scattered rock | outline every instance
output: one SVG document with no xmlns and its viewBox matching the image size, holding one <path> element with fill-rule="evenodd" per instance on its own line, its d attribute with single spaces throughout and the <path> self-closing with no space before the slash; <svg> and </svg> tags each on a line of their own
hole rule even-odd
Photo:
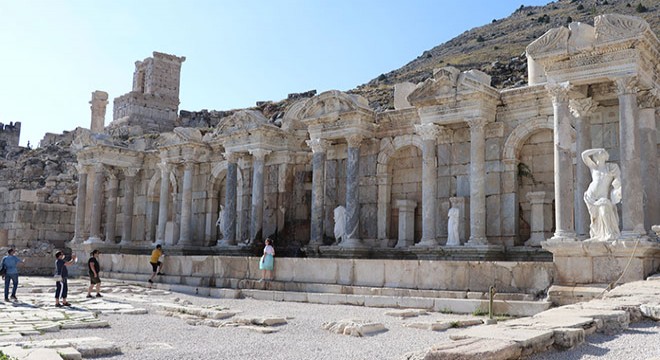
<svg viewBox="0 0 660 360">
<path fill-rule="evenodd" d="M 358 337 L 370 336 L 387 330 L 383 324 L 364 320 L 343 320 L 339 321 L 326 322 L 322 326 L 322 328 L 338 334 L 347 335 Z"/>
</svg>

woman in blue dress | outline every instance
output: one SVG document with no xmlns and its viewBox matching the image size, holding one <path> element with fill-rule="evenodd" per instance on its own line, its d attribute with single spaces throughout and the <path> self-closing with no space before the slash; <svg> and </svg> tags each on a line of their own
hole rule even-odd
<svg viewBox="0 0 660 360">
<path fill-rule="evenodd" d="M 259 267 L 262 272 L 262 277 L 260 281 L 267 280 L 273 280 L 274 259 L 275 251 L 272 245 L 272 241 L 269 237 L 265 241 L 265 246 L 264 250 L 263 255 L 260 260 Z"/>
</svg>

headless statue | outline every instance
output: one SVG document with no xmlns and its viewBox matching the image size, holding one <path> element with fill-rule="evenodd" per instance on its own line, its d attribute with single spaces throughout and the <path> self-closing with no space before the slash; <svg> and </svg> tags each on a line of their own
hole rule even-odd
<svg viewBox="0 0 660 360">
<path fill-rule="evenodd" d="M 591 222 L 590 229 L 590 241 L 610 241 L 618 239 L 620 235 L 618 214 L 616 206 L 621 200 L 621 186 L 620 171 L 618 165 L 613 163 L 606 163 L 610 156 L 603 148 L 585 150 L 582 154 L 582 159 L 589 169 L 590 169 L 592 180 L 583 197 L 590 215 Z"/>
<path fill-rule="evenodd" d="M 448 212 L 448 239 L 446 245 L 449 246 L 460 246 L 459 227 L 459 222 L 460 210 L 455 207 L 451 207 Z"/>
<path fill-rule="evenodd" d="M 346 211 L 344 206 L 339 205 L 334 210 L 334 219 L 335 223 L 334 230 L 334 235 L 336 240 L 334 244 L 337 245 L 343 240 L 344 240 L 346 235 L 345 231 Z"/>
</svg>

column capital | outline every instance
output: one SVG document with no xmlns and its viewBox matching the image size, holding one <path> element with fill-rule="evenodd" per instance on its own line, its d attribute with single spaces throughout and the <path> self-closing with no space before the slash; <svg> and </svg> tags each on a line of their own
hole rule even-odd
<svg viewBox="0 0 660 360">
<path fill-rule="evenodd" d="M 615 85 L 615 89 L 618 96 L 630 94 L 635 94 L 639 91 L 638 86 L 638 81 L 636 76 L 627 76 L 623 77 L 620 77 L 612 79 Z"/>
<path fill-rule="evenodd" d="M 140 168 L 134 167 L 125 167 L 127 168 L 122 168 L 123 174 L 124 172 L 125 177 L 135 177 L 140 170 Z"/>
<path fill-rule="evenodd" d="M 363 135 L 359 134 L 354 134 L 356 135 L 350 135 L 346 137 L 346 140 L 348 144 L 348 147 L 359 147 L 362 142 L 364 138 Z"/>
<path fill-rule="evenodd" d="M 554 197 L 552 193 L 544 191 L 539 191 L 535 192 L 529 192 L 526 194 L 526 198 L 530 201 L 531 204 L 536 204 L 551 203 L 551 202 Z"/>
<path fill-rule="evenodd" d="M 89 171 L 88 166 L 84 164 L 79 164 L 81 163 L 77 164 L 76 163 L 75 167 L 78 173 L 81 174 L 87 174 Z"/>
<path fill-rule="evenodd" d="M 552 98 L 553 104 L 557 103 L 568 102 L 569 100 L 569 92 L 572 90 L 573 86 L 568 82 L 556 83 L 550 83 L 545 86 L 546 90 L 548 91 Z"/>
<path fill-rule="evenodd" d="M 161 172 L 167 173 L 171 172 L 173 165 L 167 162 L 163 161 L 157 164 L 158 168 L 162 171 Z"/>
<path fill-rule="evenodd" d="M 314 139 L 306 140 L 306 144 L 311 148 L 313 153 L 326 153 L 330 146 L 331 145 L 329 141 L 323 139 L 317 138 L 312 138 Z"/>
<path fill-rule="evenodd" d="M 104 171 L 105 167 L 105 165 L 101 163 L 96 163 L 92 165 L 93 168 L 95 173 L 100 173 Z"/>
<path fill-rule="evenodd" d="M 255 159 L 256 160 L 261 160 L 261 161 L 265 160 L 265 157 L 272 152 L 271 150 L 259 149 L 252 149 L 248 151 Z"/>
<path fill-rule="evenodd" d="M 484 128 L 487 122 L 485 118 L 481 117 L 471 117 L 465 119 L 466 123 L 467 123 L 471 130 L 479 130 Z"/>
<path fill-rule="evenodd" d="M 589 98 L 577 99 L 569 99 L 569 109 L 575 118 L 583 118 L 589 116 L 594 113 L 598 106 L 597 102 L 593 100 L 590 96 Z"/>
<path fill-rule="evenodd" d="M 108 168 L 106 171 L 106 175 L 109 180 L 116 180 L 118 177 L 118 171 L 116 168 L 112 167 L 113 168 Z"/>
<path fill-rule="evenodd" d="M 651 89 L 639 92 L 637 98 L 639 108 L 643 109 L 656 108 L 660 105 L 660 95 L 657 88 Z"/>
<path fill-rule="evenodd" d="M 241 156 L 240 157 L 240 153 L 237 152 L 227 151 L 223 153 L 223 155 L 228 162 L 231 163 L 237 163 Z"/>
<path fill-rule="evenodd" d="M 443 129 L 443 127 L 435 124 L 430 123 L 428 124 L 419 124 L 415 125 L 415 131 L 424 141 L 431 140 L 436 141 L 438 137 Z"/>
</svg>

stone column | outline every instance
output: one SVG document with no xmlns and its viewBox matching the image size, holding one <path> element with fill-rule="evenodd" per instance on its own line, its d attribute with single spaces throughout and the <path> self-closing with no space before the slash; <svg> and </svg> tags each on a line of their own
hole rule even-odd
<svg viewBox="0 0 660 360">
<path fill-rule="evenodd" d="M 182 189 L 181 212 L 180 232 L 178 244 L 181 245 L 190 245 L 192 242 L 192 199 L 194 162 L 190 159 L 186 159 L 184 162 L 184 167 Z"/>
<path fill-rule="evenodd" d="M 170 179 L 171 165 L 167 164 L 165 160 L 164 160 L 158 164 L 161 172 L 161 179 L 160 190 L 159 205 L 158 224 L 156 238 L 156 242 L 159 244 L 163 244 L 165 240 L 166 227 L 168 219 L 169 202 L 170 196 L 169 190 L 170 184 Z"/>
<path fill-rule="evenodd" d="M 658 167 L 656 115 L 655 117 L 656 108 L 660 105 L 660 100 L 656 89 L 642 92 L 638 94 L 639 108 L 639 115 L 641 162 L 641 173 L 645 197 L 644 220 L 644 229 L 648 231 L 654 225 L 660 223 L 660 200 L 658 192 L 658 182 L 659 180 Z"/>
<path fill-rule="evenodd" d="M 99 163 L 94 165 L 94 173 L 93 186 L 92 203 L 90 225 L 90 235 L 86 242 L 89 243 L 101 242 L 101 220 L 103 205 L 104 169 L 104 165 Z"/>
<path fill-rule="evenodd" d="M 92 93 L 92 99 L 89 103 L 91 104 L 91 123 L 90 128 L 91 132 L 95 133 L 99 133 L 103 132 L 104 128 L 104 124 L 106 111 L 106 107 L 108 103 L 108 96 L 107 92 L 97 90 Z"/>
<path fill-rule="evenodd" d="M 548 84 L 546 87 L 552 97 L 554 120 L 553 133 L 554 131 L 554 166 L 555 214 L 556 230 L 552 239 L 555 241 L 575 241 L 577 240 L 574 228 L 574 223 L 573 204 L 574 200 L 573 167 L 573 158 L 571 150 L 572 141 L 571 136 L 571 115 L 569 109 L 569 92 L 572 87 L 568 82 L 557 84 Z"/>
<path fill-rule="evenodd" d="M 486 238 L 486 197 L 485 193 L 486 189 L 485 154 L 485 128 L 486 120 L 478 117 L 466 120 L 470 128 L 470 238 L 466 245 L 475 246 L 489 245 Z"/>
<path fill-rule="evenodd" d="M 257 240 L 260 235 L 262 230 L 263 218 L 264 196 L 264 174 L 265 158 L 271 151 L 260 149 L 257 149 L 249 151 L 253 158 L 252 196 L 251 203 L 250 244 Z"/>
<path fill-rule="evenodd" d="M 106 204 L 106 215 L 105 238 L 106 243 L 113 244 L 115 243 L 116 214 L 117 208 L 118 180 L 117 174 L 115 170 L 110 170 L 106 172 L 108 180 L 106 184 L 107 197 Z"/>
<path fill-rule="evenodd" d="M 77 164 L 76 168 L 79 174 L 78 186 L 77 190 L 76 209 L 74 231 L 74 235 L 72 242 L 77 242 L 82 241 L 84 234 L 85 219 L 87 190 L 87 168 L 81 164 Z"/>
<path fill-rule="evenodd" d="M 544 241 L 551 236 L 552 220 L 551 213 L 552 197 L 544 191 L 540 191 L 538 192 L 528 192 L 526 196 L 531 205 L 531 215 L 530 228 L 531 236 L 525 243 L 526 246 L 540 246 L 542 241 Z"/>
<path fill-rule="evenodd" d="M 120 245 L 127 245 L 131 243 L 132 239 L 132 228 L 133 212 L 134 196 L 135 178 L 140 169 L 136 168 L 124 168 L 124 187 L 123 210 L 122 239 L 121 240 Z"/>
<path fill-rule="evenodd" d="M 310 245 L 323 245 L 323 220 L 324 202 L 325 180 L 325 166 L 327 150 L 329 146 L 329 142 L 322 139 L 317 138 L 306 141 L 307 145 L 311 148 L 313 153 L 312 164 L 312 197 L 310 227 Z"/>
<path fill-rule="evenodd" d="M 364 138 L 360 135 L 352 135 L 346 138 L 348 144 L 347 153 L 346 188 L 346 239 L 339 244 L 343 247 L 353 247 L 360 246 L 361 242 L 359 238 L 359 169 L 360 144 Z"/>
<path fill-rule="evenodd" d="M 637 97 L 637 77 L 623 77 L 614 80 L 619 101 L 619 137 L 622 190 L 622 217 L 623 228 L 621 234 L 622 238 L 635 238 L 645 234 L 644 225 L 644 215 L 641 173 L 640 150 Z"/>
<path fill-rule="evenodd" d="M 422 239 L 416 246 L 438 246 L 436 227 L 438 220 L 437 189 L 437 180 L 438 174 L 437 169 L 436 144 L 437 138 L 441 128 L 434 124 L 424 124 L 422 125 L 415 125 L 415 130 L 423 140 L 423 147 L 422 152 L 423 158 L 422 167 Z"/>
<path fill-rule="evenodd" d="M 239 157 L 237 153 L 228 152 L 224 154 L 228 163 L 227 168 L 226 187 L 226 191 L 223 223 L 224 227 L 222 230 L 223 238 L 218 244 L 220 246 L 231 246 L 236 245 L 237 198 L 237 163 Z"/>
<path fill-rule="evenodd" d="M 597 107 L 597 103 L 591 98 L 569 100 L 569 109 L 574 117 L 577 136 L 576 141 L 576 153 L 578 158 L 576 162 L 576 188 L 574 205 L 576 235 L 581 239 L 589 238 L 590 216 L 583 197 L 591 181 L 590 170 L 581 159 L 582 152 L 592 147 L 591 136 L 591 116 Z"/>
<path fill-rule="evenodd" d="M 414 239 L 415 209 L 417 206 L 417 202 L 410 200 L 395 200 L 395 207 L 399 209 L 398 226 L 398 241 L 396 245 L 397 248 L 405 248 L 414 245 Z"/>
</svg>

